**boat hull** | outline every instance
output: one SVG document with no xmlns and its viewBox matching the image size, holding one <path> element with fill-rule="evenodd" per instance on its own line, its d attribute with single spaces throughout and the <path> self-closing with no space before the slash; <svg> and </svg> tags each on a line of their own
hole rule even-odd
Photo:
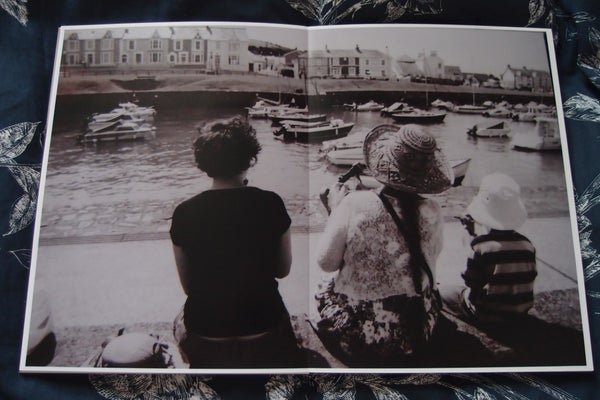
<svg viewBox="0 0 600 400">
<path fill-rule="evenodd" d="M 322 142 L 322 141 L 340 138 L 347 136 L 352 129 L 354 125 L 352 122 L 333 126 L 310 127 L 296 126 L 284 126 L 282 129 L 283 139 L 288 141 L 309 142 Z"/>
<path fill-rule="evenodd" d="M 155 131 L 151 128 L 146 130 L 140 130 L 132 132 L 118 132 L 112 131 L 96 133 L 92 132 L 87 133 L 78 137 L 78 141 L 81 143 L 89 143 L 112 142 L 134 141 L 149 140 L 155 138 Z"/>
<path fill-rule="evenodd" d="M 488 109 L 486 107 L 470 106 L 457 106 L 452 110 L 456 113 L 463 114 L 481 114 Z"/>
<path fill-rule="evenodd" d="M 418 114 L 404 113 L 391 114 L 393 118 L 395 122 L 400 123 L 406 124 L 410 123 L 421 124 L 430 124 L 441 123 L 444 121 L 446 114 L 444 113 Z"/>
</svg>

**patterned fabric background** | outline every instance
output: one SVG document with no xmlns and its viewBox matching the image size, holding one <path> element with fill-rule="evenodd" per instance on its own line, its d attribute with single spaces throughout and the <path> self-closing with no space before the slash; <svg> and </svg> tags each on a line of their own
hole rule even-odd
<svg viewBox="0 0 600 400">
<path fill-rule="evenodd" d="M 199 2 L 188 0 L 94 2 L 73 0 L 0 0 L 0 195 L 0 398 L 13 399 L 220 399 L 423 399 L 595 399 L 600 397 L 599 373 L 560 374 L 440 375 L 377 376 L 373 375 L 267 376 L 155 376 L 19 375 L 18 366 L 33 231 L 32 226 L 39 184 L 43 137 L 57 29 L 61 25 L 162 21 L 227 21 L 284 23 L 304 25 L 391 22 L 550 27 L 554 33 L 577 200 L 578 218 L 582 244 L 593 346 L 600 334 L 600 259 L 597 249 L 600 238 L 595 227 L 600 218 L 600 162 L 597 157 L 600 141 L 600 3 L 596 0 L 521 0 L 488 1 L 470 0 L 279 0 Z M 595 359 L 599 361 L 598 347 L 594 346 Z"/>
</svg>

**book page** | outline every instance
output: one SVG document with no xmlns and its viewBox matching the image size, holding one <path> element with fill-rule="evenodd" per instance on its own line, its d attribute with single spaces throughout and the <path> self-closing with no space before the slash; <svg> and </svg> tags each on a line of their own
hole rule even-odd
<svg viewBox="0 0 600 400">
<path fill-rule="evenodd" d="M 167 23 L 63 27 L 58 43 L 35 235 L 21 366 L 21 372 L 138 373 L 477 372 L 590 370 L 592 363 L 568 154 L 551 37 L 547 30 L 381 25 L 306 28 L 281 25 L 224 23 Z M 483 251 L 466 230 L 470 211 L 478 218 L 477 236 L 489 238 L 496 231 L 511 231 L 510 236 L 493 236 Z M 488 190 L 498 204 L 476 209 L 471 204 Z M 379 197 L 382 189 L 405 228 L 399 228 Z M 56 341 L 50 357 L 38 357 L 50 337 Z M 502 312 L 482 313 L 489 304 Z M 503 196 L 517 194 L 510 206 Z"/>
</svg>

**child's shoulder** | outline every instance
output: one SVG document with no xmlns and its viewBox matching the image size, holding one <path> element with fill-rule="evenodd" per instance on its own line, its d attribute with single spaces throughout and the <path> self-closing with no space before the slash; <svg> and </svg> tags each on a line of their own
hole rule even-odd
<svg viewBox="0 0 600 400">
<path fill-rule="evenodd" d="M 523 241 L 528 242 L 530 245 L 531 243 L 530 239 L 526 236 L 516 231 L 508 231 L 492 230 L 486 234 L 478 235 L 472 240 L 471 245 L 474 245 L 482 243 L 491 241 L 498 242 L 510 242 Z"/>
</svg>

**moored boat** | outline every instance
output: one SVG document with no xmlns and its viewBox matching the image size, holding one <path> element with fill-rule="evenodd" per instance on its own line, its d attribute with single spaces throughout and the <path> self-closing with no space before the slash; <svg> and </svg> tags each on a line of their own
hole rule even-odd
<svg viewBox="0 0 600 400">
<path fill-rule="evenodd" d="M 350 166 L 357 163 L 364 164 L 364 158 L 361 145 L 361 147 L 332 151 L 327 154 L 326 158 L 331 164 L 339 166 Z M 453 186 L 457 186 L 461 184 L 465 177 L 470 163 L 471 158 L 465 158 L 461 159 L 448 160 L 452 169 L 454 177 Z M 361 176 L 361 181 L 368 187 L 376 187 L 381 185 L 370 176 L 366 175 L 367 176 Z M 369 179 L 371 179 L 377 184 L 369 184 Z"/>
<path fill-rule="evenodd" d="M 280 124 L 284 121 L 289 121 L 312 122 L 324 122 L 327 118 L 327 114 L 311 114 L 303 112 L 295 112 L 291 113 L 285 112 L 276 115 L 270 116 L 271 120 L 276 124 Z"/>
<path fill-rule="evenodd" d="M 273 132 L 275 136 L 282 136 L 284 140 L 294 140 L 302 142 L 315 142 L 344 137 L 348 135 L 355 123 L 348 123 L 338 119 L 333 119 L 329 121 L 306 122 L 302 121 L 281 121 L 281 128 Z"/>
<path fill-rule="evenodd" d="M 77 137 L 78 141 L 82 143 L 114 142 L 125 141 L 146 140 L 155 138 L 155 127 L 147 123 L 139 124 L 132 122 L 117 122 L 112 124 L 108 124 L 102 128 L 90 129 L 83 134 Z"/>
<path fill-rule="evenodd" d="M 481 114 L 488 109 L 488 108 L 484 106 L 470 105 L 459 105 L 454 107 L 452 111 L 457 113 L 464 114 Z"/>
<path fill-rule="evenodd" d="M 395 122 L 405 124 L 410 123 L 423 124 L 427 124 L 442 123 L 446 115 L 446 111 L 428 111 L 416 109 L 412 112 L 400 113 L 395 113 L 391 115 Z"/>
<path fill-rule="evenodd" d="M 512 116 L 512 111 L 507 108 L 503 107 L 495 107 L 497 108 L 490 109 L 482 112 L 483 117 L 507 118 L 511 118 Z"/>
<path fill-rule="evenodd" d="M 381 111 L 384 107 L 385 106 L 381 104 L 374 101 L 375 100 L 371 100 L 367 102 L 366 103 L 357 105 L 356 107 L 356 111 Z"/>
<path fill-rule="evenodd" d="M 552 117 L 537 117 L 536 119 L 535 134 L 528 134 L 520 133 L 515 136 L 512 141 L 512 145 L 514 149 L 526 151 L 538 151 L 561 150 L 561 145 L 560 136 L 557 119 Z"/>
<path fill-rule="evenodd" d="M 511 129 L 506 121 L 489 121 L 476 124 L 471 128 L 467 130 L 467 134 L 474 137 L 493 138 L 511 137 L 512 133 Z"/>
<path fill-rule="evenodd" d="M 406 110 L 412 110 L 412 106 L 411 108 L 407 103 L 403 102 L 395 102 L 389 106 L 382 109 L 381 108 L 380 114 L 383 116 L 390 116 L 394 113 L 397 113 Z"/>
<path fill-rule="evenodd" d="M 435 99 L 431 104 L 431 106 L 436 108 L 450 111 L 454 108 L 454 104 L 452 102 L 448 101 L 444 101 L 440 99 Z"/>
</svg>

